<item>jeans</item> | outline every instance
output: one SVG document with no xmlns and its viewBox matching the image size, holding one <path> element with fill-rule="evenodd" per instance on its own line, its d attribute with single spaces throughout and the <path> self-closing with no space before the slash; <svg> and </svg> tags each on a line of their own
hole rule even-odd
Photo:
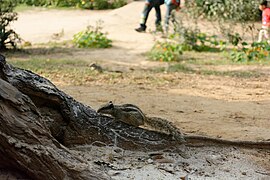
<svg viewBox="0 0 270 180">
<path fill-rule="evenodd" d="M 142 13 L 140 25 L 145 29 L 146 29 L 146 24 L 149 14 L 153 7 L 154 9 L 155 7 L 156 15 L 156 19 L 155 23 L 157 27 L 160 26 L 161 22 L 161 15 L 160 4 L 161 6 L 164 2 L 165 1 L 158 0 L 157 0 L 150 1 L 150 4 L 144 6 L 143 12 Z"/>
<path fill-rule="evenodd" d="M 172 14 L 172 11 L 178 8 L 178 6 L 174 4 L 170 4 L 168 5 L 167 5 L 166 9 L 165 24 L 165 28 L 166 32 L 168 32 L 169 26 L 169 22 L 171 17 L 172 17 L 172 21 L 174 21 L 174 14 Z"/>
</svg>

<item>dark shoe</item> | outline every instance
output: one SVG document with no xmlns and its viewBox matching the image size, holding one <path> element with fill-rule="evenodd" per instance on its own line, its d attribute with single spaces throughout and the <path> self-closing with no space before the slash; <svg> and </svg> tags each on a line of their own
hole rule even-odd
<svg viewBox="0 0 270 180">
<path fill-rule="evenodd" d="M 142 27 L 138 27 L 140 28 L 136 28 L 135 31 L 140 32 L 145 32 L 146 28 Z"/>
</svg>

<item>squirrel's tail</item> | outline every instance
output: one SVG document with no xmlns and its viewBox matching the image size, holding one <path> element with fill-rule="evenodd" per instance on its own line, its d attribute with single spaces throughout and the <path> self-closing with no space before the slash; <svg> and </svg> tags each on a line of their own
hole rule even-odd
<svg viewBox="0 0 270 180">
<path fill-rule="evenodd" d="M 146 117 L 145 122 L 148 125 L 158 131 L 165 132 L 163 133 L 171 134 L 175 139 L 176 140 L 181 142 L 185 142 L 185 140 L 184 136 L 176 126 L 171 122 L 165 119 L 164 119 L 157 117 Z"/>
</svg>

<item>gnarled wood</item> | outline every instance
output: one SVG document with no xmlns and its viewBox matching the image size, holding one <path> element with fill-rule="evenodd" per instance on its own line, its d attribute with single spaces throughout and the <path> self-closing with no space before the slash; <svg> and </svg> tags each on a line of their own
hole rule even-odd
<svg viewBox="0 0 270 180">
<path fill-rule="evenodd" d="M 138 128 L 119 122 L 113 123 L 111 118 L 98 114 L 95 110 L 76 101 L 71 97 L 61 91 L 48 80 L 32 72 L 17 68 L 7 64 L 4 57 L 0 55 L 0 119 L 1 123 L 0 128 L 0 167 L 15 169 L 24 172 L 26 176 L 36 179 L 106 179 L 106 176 L 92 167 L 83 160 L 73 155 L 66 147 L 79 144 L 114 145 L 125 149 L 140 150 L 152 150 L 168 148 L 174 148 L 177 143 L 172 141 L 172 137 L 167 135 Z"/>
</svg>

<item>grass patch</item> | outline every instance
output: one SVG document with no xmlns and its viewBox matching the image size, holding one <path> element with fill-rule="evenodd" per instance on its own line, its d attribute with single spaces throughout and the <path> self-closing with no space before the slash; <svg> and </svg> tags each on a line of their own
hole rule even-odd
<svg viewBox="0 0 270 180">
<path fill-rule="evenodd" d="M 16 6 L 14 10 L 16 12 L 21 12 L 31 10 L 40 10 L 40 7 L 29 6 L 24 4 L 20 4 Z"/>
<path fill-rule="evenodd" d="M 198 72 L 201 74 L 206 75 L 225 76 L 233 77 L 244 78 L 257 78 L 265 74 L 255 71 L 217 71 L 207 70 L 203 70 Z"/>
<path fill-rule="evenodd" d="M 85 10 L 78 7 L 64 7 L 48 6 L 31 6 L 24 4 L 20 4 L 17 6 L 16 7 L 14 11 L 17 12 L 32 11 L 38 11 L 53 10 Z"/>
<path fill-rule="evenodd" d="M 204 69 L 196 70 L 186 64 L 180 63 L 171 65 L 167 68 L 158 68 L 153 71 L 157 73 L 162 72 L 172 73 L 176 72 L 191 73 L 205 75 L 224 76 L 234 77 L 243 78 L 256 78 L 261 76 L 265 74 L 260 72 L 254 71 L 224 71 L 206 70 Z"/>
<path fill-rule="evenodd" d="M 8 62 L 15 66 L 20 68 L 29 70 L 46 78 L 55 82 L 60 82 L 66 84 L 70 84 L 79 85 L 87 83 L 88 81 L 92 81 L 96 80 L 96 75 L 98 72 L 91 70 L 86 62 L 82 61 L 60 60 L 62 59 L 31 59 L 27 60 L 13 60 Z"/>
<path fill-rule="evenodd" d="M 188 51 L 186 52 L 185 52 L 182 58 L 183 60 L 184 58 L 185 63 L 189 64 L 202 65 L 225 65 L 236 64 L 226 58 L 225 56 L 224 58 L 224 52 L 202 52 Z"/>
<path fill-rule="evenodd" d="M 34 71 L 39 71 L 46 70 L 44 71 L 51 70 L 64 70 L 64 68 L 70 68 L 83 67 L 87 66 L 87 63 L 83 61 L 73 61 L 69 60 L 53 59 L 31 59 L 27 60 L 23 60 L 25 61 L 18 60 L 10 61 L 11 64 L 17 67 Z"/>
<path fill-rule="evenodd" d="M 20 68 L 29 70 L 52 81 L 57 84 L 74 85 L 84 85 L 96 83 L 111 84 L 117 83 L 123 78 L 121 73 L 113 72 L 106 72 L 108 71 L 102 73 L 97 71 L 90 68 L 88 63 L 84 61 L 80 60 L 53 59 L 33 58 L 32 59 L 22 60 L 13 60 L 7 61 L 11 64 L 15 66 Z"/>
<path fill-rule="evenodd" d="M 195 73 L 196 71 L 184 64 L 180 63 L 179 64 L 171 65 L 167 69 L 166 71 L 169 72 L 178 72 L 191 73 Z"/>
</svg>

